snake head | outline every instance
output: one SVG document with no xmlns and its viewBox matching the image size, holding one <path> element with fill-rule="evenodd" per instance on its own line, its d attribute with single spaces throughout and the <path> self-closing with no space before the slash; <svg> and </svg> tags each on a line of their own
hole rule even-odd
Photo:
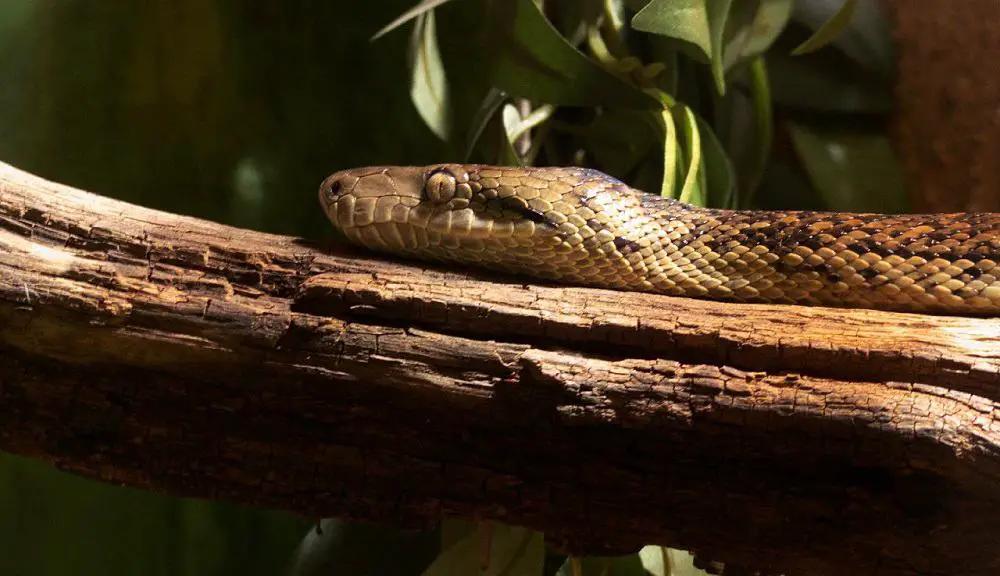
<svg viewBox="0 0 1000 576">
<path fill-rule="evenodd" d="M 598 172 L 579 168 L 548 168 L 544 169 L 448 164 L 419 167 L 369 167 L 338 172 L 325 179 L 319 190 L 320 201 L 330 221 L 354 243 L 379 251 L 504 270 L 532 276 L 589 283 L 593 274 L 621 276 L 617 270 L 627 265 L 620 250 L 624 244 L 622 218 L 642 221 L 631 213 L 638 204 L 637 195 L 620 182 Z"/>
<path fill-rule="evenodd" d="M 335 226 L 350 236 L 350 229 L 388 223 L 407 224 L 410 211 L 395 207 L 402 205 L 406 208 L 415 207 L 426 201 L 427 205 L 433 204 L 444 211 L 455 206 L 442 206 L 458 192 L 460 196 L 459 183 L 468 182 L 469 176 L 462 166 L 445 164 L 431 167 L 366 167 L 341 171 L 333 174 L 324 180 L 320 187 L 320 203 Z"/>
<path fill-rule="evenodd" d="M 394 252 L 431 252 L 431 256 L 442 257 L 441 248 L 479 252 L 490 243 L 495 249 L 510 243 L 500 239 L 516 236 L 527 237 L 546 232 L 553 237 L 562 217 L 554 212 L 550 203 L 540 198 L 537 189 L 510 185 L 511 179 L 500 179 L 500 169 L 473 165 L 443 164 L 424 167 L 367 167 L 338 172 L 325 179 L 320 188 L 320 202 L 332 223 L 350 239 L 369 248 Z"/>
</svg>

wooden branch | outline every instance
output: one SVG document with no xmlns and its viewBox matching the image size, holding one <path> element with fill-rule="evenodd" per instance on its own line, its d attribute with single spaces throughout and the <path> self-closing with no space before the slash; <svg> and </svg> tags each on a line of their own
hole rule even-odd
<svg viewBox="0 0 1000 576">
<path fill-rule="evenodd" d="M 333 515 L 423 527 L 448 514 L 492 518 L 544 530 L 552 543 L 575 553 L 623 553 L 654 542 L 695 550 L 726 562 L 793 574 L 996 574 L 1000 569 L 992 528 L 1000 515 L 1000 428 L 994 412 L 1000 397 L 1000 321 L 785 306 L 737 305 L 599 290 L 536 285 L 317 250 L 303 242 L 136 207 L 49 182 L 0 164 L 0 449 L 47 460 L 80 475 L 176 494 L 293 510 L 312 517 Z"/>
</svg>

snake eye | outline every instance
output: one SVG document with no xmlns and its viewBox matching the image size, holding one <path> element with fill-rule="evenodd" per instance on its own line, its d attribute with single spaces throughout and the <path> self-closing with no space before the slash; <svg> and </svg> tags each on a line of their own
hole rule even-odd
<svg viewBox="0 0 1000 576">
<path fill-rule="evenodd" d="M 431 201 L 438 203 L 444 203 L 450 201 L 455 195 L 457 184 L 457 180 L 456 176 L 446 169 L 438 169 L 433 171 L 427 176 L 424 188 L 427 196 Z"/>
<path fill-rule="evenodd" d="M 343 192 L 343 184 L 339 175 L 333 175 L 322 183 L 320 187 L 319 200 L 326 210 L 338 201 L 339 197 Z"/>
</svg>

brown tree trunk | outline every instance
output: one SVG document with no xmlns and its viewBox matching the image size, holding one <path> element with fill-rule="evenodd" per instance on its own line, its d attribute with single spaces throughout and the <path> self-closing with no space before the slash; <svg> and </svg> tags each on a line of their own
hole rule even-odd
<svg viewBox="0 0 1000 576">
<path fill-rule="evenodd" d="M 253 232 L 132 206 L 51 183 L 0 164 L 0 449 L 47 460 L 80 475 L 176 494 L 293 510 L 312 517 L 332 515 L 414 526 L 434 524 L 443 514 L 491 518 L 544 530 L 551 542 L 573 553 L 616 553 L 657 542 L 708 554 L 722 561 L 792 574 L 862 574 L 997 573 L 1000 567 L 993 529 L 1000 514 L 1000 429 L 993 412 L 1000 395 L 1000 325 L 994 320 L 786 306 L 738 305 L 601 290 L 533 285 L 320 250 L 301 240 Z"/>
<path fill-rule="evenodd" d="M 895 91 L 895 108 L 891 134 L 894 148 L 899 155 L 910 184 L 912 204 L 915 212 L 1000 211 L 1000 80 L 996 60 L 1000 50 L 1000 3 L 995 0 L 919 0 L 882 0 L 893 26 L 897 49 L 898 79 Z"/>
</svg>

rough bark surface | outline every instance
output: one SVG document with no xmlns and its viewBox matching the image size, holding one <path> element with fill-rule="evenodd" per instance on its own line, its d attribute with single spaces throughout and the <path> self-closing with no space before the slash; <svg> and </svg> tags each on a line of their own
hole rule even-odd
<svg viewBox="0 0 1000 576">
<path fill-rule="evenodd" d="M 1000 88 L 995 59 L 1000 50 L 1000 3 L 995 0 L 920 0 L 882 0 L 892 25 L 897 48 L 898 78 L 895 89 L 895 106 L 890 136 L 908 177 L 913 209 L 918 212 L 1000 211 Z"/>
<path fill-rule="evenodd" d="M 993 528 L 1000 517 L 1000 428 L 994 412 L 1000 396 L 1000 323 L 996 320 L 782 306 L 728 304 L 590 289 L 532 285 L 316 249 L 300 240 L 248 231 L 132 206 L 48 182 L 0 164 L 0 449 L 43 459 L 83 476 L 183 495 L 293 510 L 312 517 L 338 516 L 424 527 L 449 514 L 491 518 L 544 530 L 551 542 L 573 553 L 622 553 L 653 542 L 691 549 L 728 563 L 790 574 L 996 574 L 1000 569 Z"/>
</svg>

